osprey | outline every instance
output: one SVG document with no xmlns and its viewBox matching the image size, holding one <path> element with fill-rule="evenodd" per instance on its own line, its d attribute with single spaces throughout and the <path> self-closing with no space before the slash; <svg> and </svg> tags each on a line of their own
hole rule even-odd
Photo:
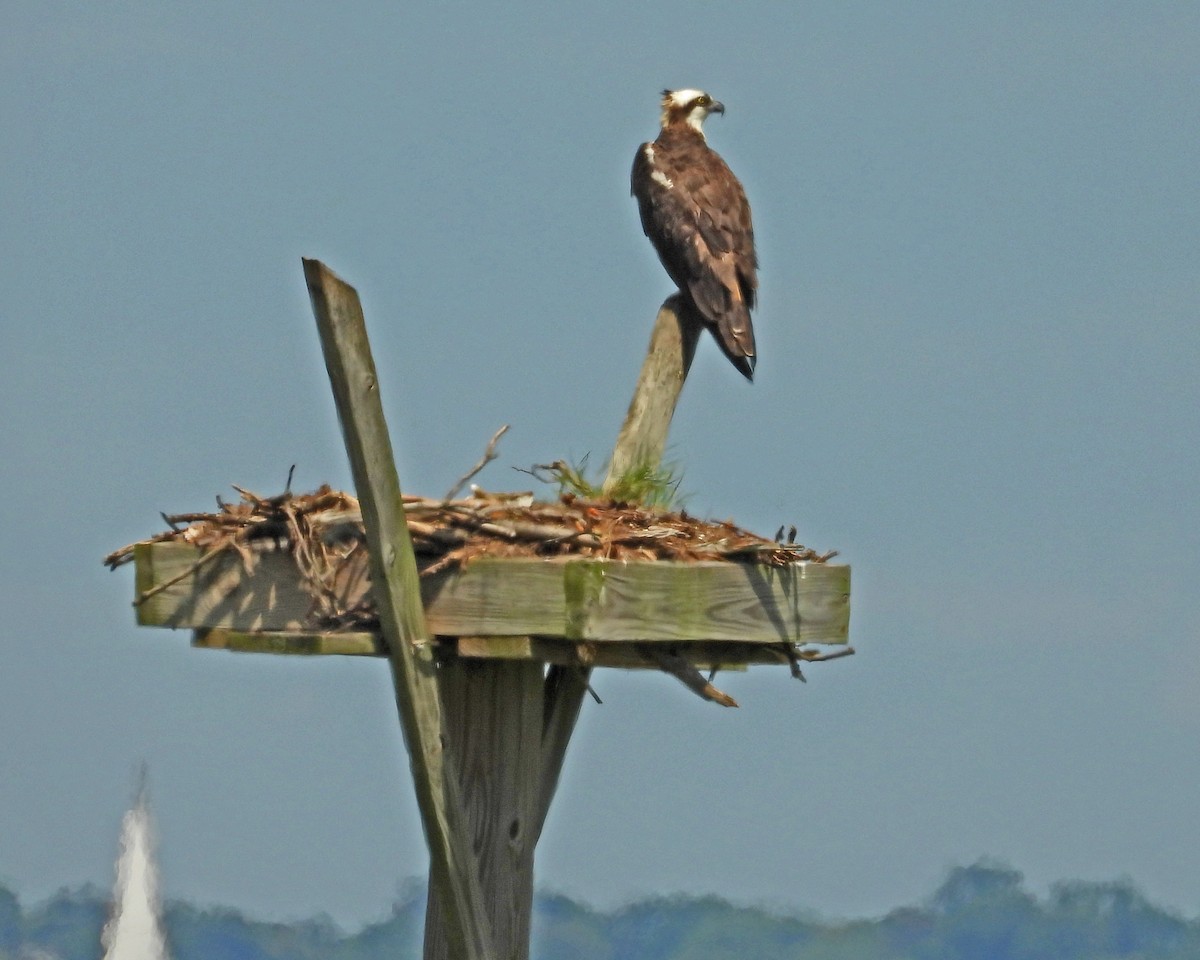
<svg viewBox="0 0 1200 960">
<path fill-rule="evenodd" d="M 724 105 L 699 89 L 663 90 L 660 134 L 654 141 L 643 144 L 636 153 L 631 175 L 631 191 L 638 201 L 641 223 L 666 271 L 715 336 L 723 351 L 746 378 L 752 380 L 756 357 L 750 311 L 756 303 L 757 264 L 750 210 L 742 186 L 721 157 L 708 146 L 701 125 L 710 113 L 724 113 Z"/>
</svg>

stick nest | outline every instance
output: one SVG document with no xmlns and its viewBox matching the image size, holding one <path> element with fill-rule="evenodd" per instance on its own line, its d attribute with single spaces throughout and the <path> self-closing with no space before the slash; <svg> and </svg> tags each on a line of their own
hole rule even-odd
<svg viewBox="0 0 1200 960">
<path fill-rule="evenodd" d="M 487 556 L 576 556 L 619 560 L 720 561 L 780 566 L 801 562 L 826 563 L 837 551 L 821 554 L 796 542 L 792 526 L 784 543 L 782 526 L 773 541 L 749 532 L 728 521 L 704 521 L 682 512 L 659 511 L 604 499 L 587 499 L 569 493 L 552 502 L 535 502 L 532 493 L 498 494 L 476 489 L 469 498 L 439 500 L 405 495 L 405 515 L 422 577 Z M 351 568 L 366 569 L 366 533 L 357 499 L 326 485 L 311 493 L 263 497 L 235 485 L 241 499 L 233 504 L 219 499 L 216 513 L 161 514 L 170 529 L 112 552 L 103 561 L 112 570 L 132 561 L 137 545 L 169 541 L 187 542 L 203 551 L 187 571 L 137 597 L 135 606 L 229 551 L 237 553 L 249 571 L 263 551 L 286 549 L 291 553 L 313 602 L 313 619 L 320 630 L 373 629 L 377 622 L 370 595 L 348 607 L 339 588 Z M 706 699 L 734 707 L 736 702 L 716 689 L 681 655 L 646 645 L 645 656 Z M 782 655 L 791 665 L 793 676 L 803 680 L 798 661 L 831 659 L 853 653 L 851 648 L 830 655 L 798 650 L 785 643 Z"/>
<path fill-rule="evenodd" d="M 476 489 L 471 497 L 447 501 L 404 495 L 405 511 L 413 545 L 424 574 L 485 556 L 557 556 L 569 554 L 592 558 L 687 561 L 721 560 L 779 566 L 797 562 L 825 562 L 837 555 L 835 551 L 820 553 L 799 543 L 770 540 L 725 521 L 704 521 L 682 512 L 668 513 L 605 500 L 585 500 L 566 493 L 556 502 L 535 502 L 532 493 L 496 494 Z M 103 561 L 111 570 L 131 561 L 137 544 L 167 541 L 183 541 L 208 550 L 222 546 L 241 551 L 265 540 L 299 554 L 312 554 L 353 541 L 366 542 L 358 500 L 325 485 L 314 492 L 263 497 L 236 486 L 241 501 L 231 504 L 218 499 L 218 512 L 162 514 L 170 529 L 112 552 Z"/>
<path fill-rule="evenodd" d="M 535 502 L 532 493 L 491 493 L 475 488 L 470 498 L 442 500 L 406 495 L 403 504 L 420 572 L 424 576 L 486 556 L 576 556 L 619 560 L 724 561 L 780 566 L 798 562 L 827 562 L 836 552 L 821 553 L 795 542 L 770 541 L 725 521 L 704 521 L 682 512 L 663 512 L 608 500 L 587 500 L 567 493 L 554 502 Z M 366 551 L 365 531 L 357 499 L 326 485 L 313 492 L 263 497 L 235 485 L 241 499 L 233 504 L 219 499 L 216 513 L 161 514 L 170 529 L 112 552 L 103 561 L 112 570 L 131 561 L 138 544 L 171 541 L 186 542 L 204 550 L 196 568 L 228 550 L 239 553 L 248 569 L 254 565 L 256 552 L 266 549 L 289 549 L 315 601 L 317 618 L 326 625 L 351 626 L 370 621 L 374 611 L 338 609 L 336 584 L 339 572 L 349 563 L 361 563 Z"/>
</svg>

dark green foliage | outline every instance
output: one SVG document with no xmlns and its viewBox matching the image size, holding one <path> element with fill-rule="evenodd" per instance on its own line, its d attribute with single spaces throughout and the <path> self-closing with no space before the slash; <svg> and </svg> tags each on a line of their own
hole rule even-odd
<svg viewBox="0 0 1200 960">
<path fill-rule="evenodd" d="M 712 897 L 652 898 L 604 913 L 560 895 L 538 895 L 535 904 L 533 957 L 537 960 L 979 960 L 1195 960 L 1200 957 L 1200 921 L 1190 921 L 1149 903 L 1128 880 L 1103 883 L 1062 882 L 1043 900 L 1026 891 L 1021 874 L 1005 865 L 983 861 L 953 870 L 924 905 L 900 908 L 881 918 L 839 922 L 790 917 Z M 418 960 L 424 921 L 424 891 L 412 885 L 386 918 L 348 935 L 326 918 L 290 923 L 261 923 L 229 909 L 201 909 L 182 903 L 169 904 L 165 919 L 172 958 L 183 960 Z M 12 893 L 0 887 L 0 960 L 16 960 L 34 956 L 67 960 L 98 960 L 99 938 L 106 911 L 105 897 L 98 889 L 63 890 L 45 903 L 24 911 Z"/>
<path fill-rule="evenodd" d="M 1200 940 L 1196 923 L 1189 923 L 1152 905 L 1126 880 L 1104 883 L 1065 882 L 1055 886 L 1051 893 L 1048 911 L 1055 921 L 1048 933 L 1063 950 L 1098 958 L 1133 957 L 1143 960 L 1181 956 L 1200 956 Z"/>
<path fill-rule="evenodd" d="M 596 913 L 588 907 L 561 895 L 541 895 L 536 897 L 532 926 L 532 939 L 536 947 L 534 953 L 538 960 L 576 960 L 581 957 L 590 960 L 615 960 L 616 955 L 606 934 L 607 915 Z"/>
<path fill-rule="evenodd" d="M 19 902 L 14 894 L 6 889 L 0 887 L 0 958 L 6 958 L 15 954 L 23 941 L 22 922 L 22 914 Z"/>
<path fill-rule="evenodd" d="M 386 919 L 366 926 L 358 933 L 343 940 L 336 950 L 331 950 L 321 955 L 332 960 L 409 960 L 418 960 L 421 956 L 425 914 L 425 892 L 423 887 L 416 887 L 407 891 L 403 898 L 393 905 L 391 915 Z"/>
<path fill-rule="evenodd" d="M 26 952 L 36 954 L 40 951 L 62 960 L 94 960 L 99 954 L 100 935 L 107 916 L 104 896 L 96 887 L 85 887 L 75 891 L 61 890 L 50 900 L 25 913 L 22 922 L 22 946 Z"/>
<path fill-rule="evenodd" d="M 667 899 L 653 899 L 630 905 L 612 916 L 606 926 L 614 957 L 662 957 L 674 960 L 740 960 L 745 957 L 796 957 L 798 949 L 813 937 L 813 929 L 803 921 L 775 916 L 754 908 L 736 907 L 717 897 L 694 898 L 675 897 Z"/>
<path fill-rule="evenodd" d="M 174 960 L 208 960 L 214 958 L 237 960 L 306 960 L 332 955 L 340 946 L 345 935 L 327 919 L 309 920 L 290 924 L 268 923 L 250 920 L 238 912 L 226 909 L 200 910 L 186 904 L 174 903 L 167 908 L 165 919 L 169 949 Z"/>
</svg>

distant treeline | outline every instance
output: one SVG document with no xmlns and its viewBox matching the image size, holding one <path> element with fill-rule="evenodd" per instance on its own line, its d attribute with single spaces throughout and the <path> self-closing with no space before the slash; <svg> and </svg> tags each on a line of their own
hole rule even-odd
<svg viewBox="0 0 1200 960">
<path fill-rule="evenodd" d="M 825 921 L 735 905 L 716 897 L 674 897 L 643 900 L 611 912 L 599 912 L 563 896 L 540 896 L 535 907 L 533 957 L 537 960 L 856 960 L 1192 960 L 1200 959 L 1200 920 L 1189 920 L 1149 903 L 1130 882 L 1059 882 L 1043 900 L 1026 891 L 1021 873 L 990 861 L 953 869 L 940 887 L 923 905 L 900 908 L 878 919 Z M 417 888 L 396 903 L 389 918 L 348 935 L 326 919 L 286 923 L 259 922 L 230 909 L 201 909 L 180 901 L 168 904 L 164 919 L 173 960 L 398 960 L 419 958 L 425 894 Z M 100 931 L 107 915 L 105 893 L 91 887 L 61 892 L 39 906 L 23 907 L 12 892 L 0 886 L 0 960 L 98 960 Z"/>
</svg>

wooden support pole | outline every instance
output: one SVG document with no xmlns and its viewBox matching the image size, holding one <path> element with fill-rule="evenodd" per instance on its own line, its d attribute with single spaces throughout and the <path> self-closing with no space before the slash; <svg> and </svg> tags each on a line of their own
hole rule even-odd
<svg viewBox="0 0 1200 960">
<path fill-rule="evenodd" d="M 373 589 L 394 676 L 396 696 L 431 859 L 424 960 L 528 960 L 534 850 L 543 828 L 592 671 L 575 667 L 551 666 L 543 679 L 541 662 L 452 658 L 438 667 L 421 605 L 419 581 L 360 304 L 356 292 L 318 261 L 305 259 L 304 269 L 366 527 Z M 666 300 L 658 314 L 645 361 L 603 485 L 608 490 L 629 470 L 660 466 L 673 413 L 693 357 L 701 326 L 677 295 Z"/>
<path fill-rule="evenodd" d="M 533 896 L 533 872 L 540 800 L 539 779 L 542 764 L 543 666 L 540 661 L 506 661 L 457 658 L 446 661 L 440 672 L 444 713 L 460 777 L 461 794 L 466 804 L 470 841 L 479 858 L 479 873 L 496 956 L 505 960 L 528 960 Z M 457 960 L 458 954 L 444 941 L 443 898 L 432 891 L 427 904 L 424 960 Z"/>
<path fill-rule="evenodd" d="M 626 417 L 613 450 L 603 488 L 609 492 L 621 477 L 630 471 L 641 468 L 658 469 L 665 451 L 669 428 L 678 399 L 692 362 L 702 325 L 682 297 L 677 292 L 665 301 L 658 312 L 649 347 Z"/>
<path fill-rule="evenodd" d="M 567 748 L 588 689 L 590 670 L 578 667 L 551 666 L 547 672 L 545 683 L 542 746 L 542 759 L 540 777 L 540 792 L 535 835 L 540 838 L 561 774 Z"/>
<path fill-rule="evenodd" d="M 366 529 L 375 599 L 392 669 L 402 730 L 410 757 L 419 808 L 430 853 L 431 896 L 437 896 L 441 905 L 442 931 L 449 957 L 482 960 L 494 956 L 477 866 L 459 793 L 461 787 L 445 749 L 447 741 L 437 681 L 437 667 L 421 604 L 418 574 L 405 518 L 400 489 L 358 293 L 317 260 L 304 259 L 303 266 Z"/>
<path fill-rule="evenodd" d="M 641 468 L 658 469 L 664 455 L 671 420 L 692 362 L 702 325 L 680 294 L 676 293 L 665 300 L 657 315 L 646 356 L 624 422 L 613 450 L 603 488 L 608 493 L 629 471 Z M 567 747 L 588 689 L 592 669 L 552 666 L 546 674 L 546 717 L 543 753 L 542 789 L 538 835 L 542 829 L 560 777 Z"/>
</svg>

